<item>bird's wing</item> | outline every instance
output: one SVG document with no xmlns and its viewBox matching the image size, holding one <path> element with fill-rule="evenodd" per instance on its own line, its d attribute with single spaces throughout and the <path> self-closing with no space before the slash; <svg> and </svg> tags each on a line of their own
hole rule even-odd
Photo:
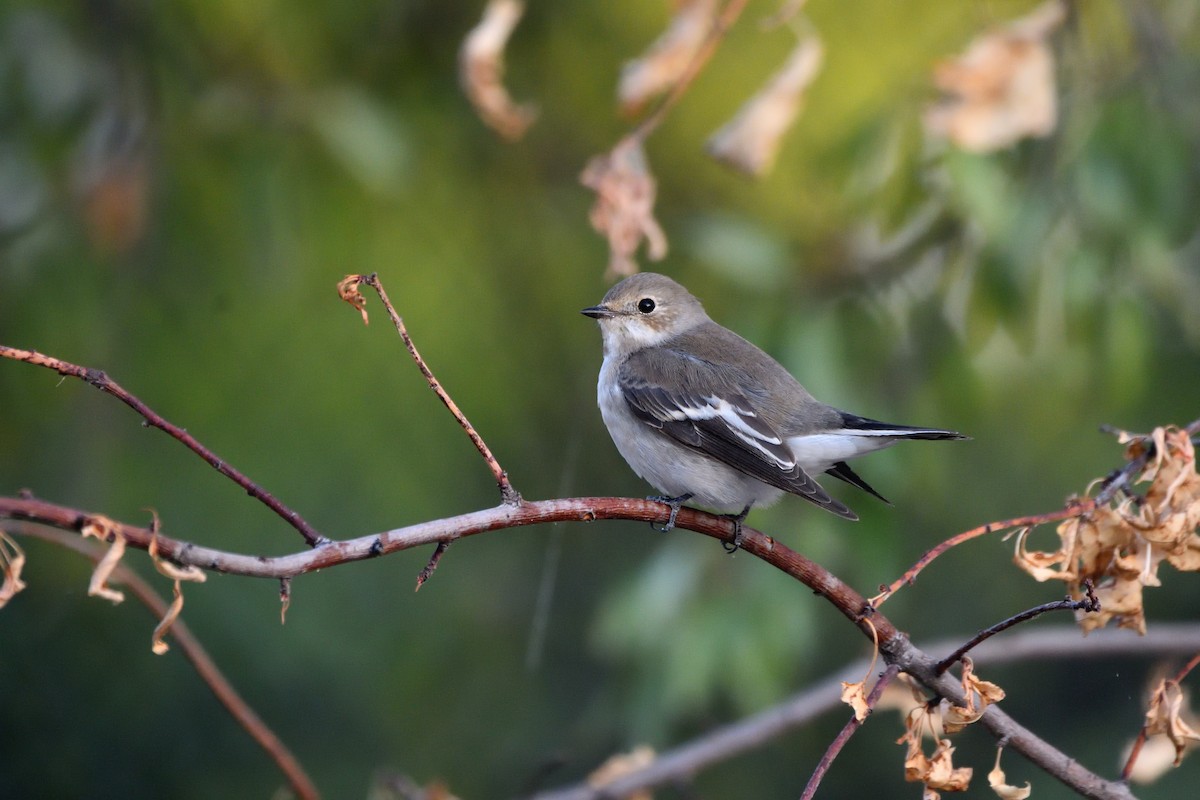
<svg viewBox="0 0 1200 800">
<path fill-rule="evenodd" d="M 619 389 L 636 418 L 679 443 L 703 453 L 762 482 L 800 496 L 844 518 L 855 520 L 858 515 L 832 497 L 799 466 L 783 436 L 757 412 L 752 397 L 766 394 L 761 386 L 742 371 L 725 366 L 719 370 L 713 364 L 664 347 L 634 353 L 618 372 Z M 660 382 L 657 378 L 669 376 L 672 380 Z"/>
</svg>

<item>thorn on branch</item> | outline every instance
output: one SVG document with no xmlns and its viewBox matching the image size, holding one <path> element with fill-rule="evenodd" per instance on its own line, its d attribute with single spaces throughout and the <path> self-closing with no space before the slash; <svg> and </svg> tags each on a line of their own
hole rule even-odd
<svg viewBox="0 0 1200 800">
<path fill-rule="evenodd" d="M 419 591 L 423 584 L 430 578 L 437 567 L 443 555 L 450 545 L 450 541 L 443 541 L 438 543 L 434 551 L 426 565 L 419 573 L 414 591 Z"/>
</svg>

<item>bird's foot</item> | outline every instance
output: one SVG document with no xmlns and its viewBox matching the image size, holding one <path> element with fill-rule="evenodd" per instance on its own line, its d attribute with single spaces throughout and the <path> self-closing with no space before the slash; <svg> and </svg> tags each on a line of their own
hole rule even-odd
<svg viewBox="0 0 1200 800">
<path fill-rule="evenodd" d="M 660 532 L 664 533 L 668 532 L 674 528 L 679 511 L 683 504 L 694 496 L 692 493 L 685 493 L 676 497 L 664 496 L 648 496 L 646 500 L 664 503 L 670 507 L 670 514 L 664 527 L 657 527 L 652 520 L 651 527 Z"/>
<path fill-rule="evenodd" d="M 735 514 L 721 515 L 734 522 L 734 529 L 733 536 L 731 541 L 722 542 L 722 546 L 728 554 L 734 554 L 740 549 L 742 541 L 742 524 L 750 511 L 751 505 L 748 504 L 739 514 Z"/>
</svg>

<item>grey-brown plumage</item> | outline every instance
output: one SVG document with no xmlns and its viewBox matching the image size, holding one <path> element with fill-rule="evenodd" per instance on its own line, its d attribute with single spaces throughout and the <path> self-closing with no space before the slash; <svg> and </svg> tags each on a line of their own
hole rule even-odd
<svg viewBox="0 0 1200 800">
<path fill-rule="evenodd" d="M 883 498 L 848 466 L 845 460 L 889 446 L 902 439 L 967 439 L 955 431 L 888 424 L 850 414 L 816 400 L 776 361 L 753 344 L 709 319 L 700 303 L 679 284 L 663 275 L 640 273 L 614 286 L 599 305 L 582 310 L 601 324 L 605 355 L 598 384 L 598 402 L 605 422 L 619 451 L 636 473 L 671 498 L 687 496 L 701 506 L 727 512 L 747 511 L 751 506 L 771 503 L 784 492 L 794 493 L 844 518 L 857 520 L 857 515 L 826 492 L 812 476 L 827 473 Z"/>
</svg>

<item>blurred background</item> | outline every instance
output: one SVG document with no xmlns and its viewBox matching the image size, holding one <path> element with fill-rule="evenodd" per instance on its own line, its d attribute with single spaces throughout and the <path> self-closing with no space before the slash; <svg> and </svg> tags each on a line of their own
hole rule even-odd
<svg viewBox="0 0 1200 800">
<path fill-rule="evenodd" d="M 488 442 L 525 498 L 649 493 L 614 450 L 594 405 L 600 334 L 579 312 L 606 292 L 607 246 L 587 222 L 593 194 L 577 183 L 581 168 L 630 129 L 613 102 L 619 69 L 658 36 L 669 18 L 668 3 L 532 3 L 507 49 L 507 86 L 541 113 L 523 140 L 508 144 L 480 123 L 457 84 L 457 53 L 483 2 L 9 2 L 0 9 L 0 342 L 101 369 L 337 539 L 496 505 L 495 485 L 469 442 L 428 390 L 376 303 L 370 328 L 334 294 L 343 274 L 378 272 L 430 366 Z M 840 485 L 831 488 L 863 516 L 852 525 L 790 497 L 748 522 L 818 561 L 868 595 L 949 534 L 992 520 L 1052 510 L 1122 462 L 1102 423 L 1138 431 L 1200 417 L 1200 9 L 1190 0 L 1080 2 L 1052 38 L 1060 116 L 1053 134 L 989 153 L 968 153 L 924 133 L 935 65 L 1033 2 L 813 1 L 804 12 L 825 45 L 825 62 L 772 173 L 755 182 L 707 158 L 703 144 L 769 76 L 796 43 L 792 31 L 759 26 L 777 4 L 753 2 L 698 80 L 646 145 L 670 255 L 658 265 L 704 300 L 711 316 L 770 351 L 819 398 L 872 418 L 964 430 L 974 441 L 902 445 L 854 465 L 895 507 Z M 217 575 L 185 590 L 184 617 L 240 691 L 297 755 L 327 797 L 363 797 L 386 771 L 445 782 L 461 798 L 508 797 L 579 779 L 611 754 L 645 743 L 661 750 L 777 702 L 866 652 L 862 636 L 812 593 L 747 555 L 727 556 L 710 539 L 617 522 L 501 531 L 458 543 L 420 594 L 412 586 L 429 553 L 412 551 L 297 578 L 286 625 L 279 625 L 278 583 Z M 26 538 L 28 588 L 0 613 L 0 797 L 272 796 L 282 779 L 173 649 L 159 658 L 148 649 L 154 620 L 132 601 L 117 607 L 85 595 L 91 565 L 75 554 Z M 277 555 L 303 549 L 294 530 L 113 398 L 43 369 L 0 361 L 0 494 L 19 491 L 141 525 L 157 510 L 167 535 L 234 551 Z M 1006 710 L 1088 766 L 1111 777 L 1139 724 L 1147 661 L 1029 663 L 984 674 L 1007 688 Z M 953 551 L 888 604 L 887 614 L 917 641 L 962 636 L 1063 593 L 1013 568 L 1009 543 L 984 538 Z M 694 797 L 796 797 L 846 714 L 842 712 L 697 776 Z M 903 780 L 899 720 L 882 713 L 853 740 L 825 781 L 826 797 L 917 795 Z M 1164 570 L 1164 587 L 1147 592 L 1148 622 L 1195 618 L 1200 592 L 1194 577 Z M 978 797 L 995 748 L 982 730 L 961 733 L 956 763 L 975 766 Z M 1038 798 L 1067 797 L 1065 790 L 1014 754 L 1004 761 L 1010 783 L 1033 781 Z M 1180 798 L 1200 779 L 1194 760 L 1139 794 Z M 170 594 L 141 552 L 124 559 Z"/>
</svg>

